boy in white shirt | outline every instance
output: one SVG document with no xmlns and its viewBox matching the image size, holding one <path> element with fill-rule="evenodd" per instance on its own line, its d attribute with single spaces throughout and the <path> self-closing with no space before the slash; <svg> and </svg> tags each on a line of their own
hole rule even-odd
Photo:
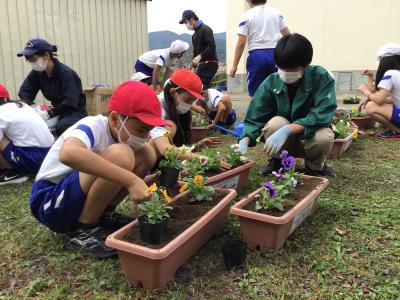
<svg viewBox="0 0 400 300">
<path fill-rule="evenodd" d="M 183 53 L 189 49 L 189 44 L 180 40 L 175 40 L 177 41 L 172 42 L 170 47 L 165 49 L 161 49 L 149 51 L 141 55 L 137 60 L 135 64 L 135 68 L 136 72 L 140 72 L 148 76 L 152 76 L 152 87 L 155 92 L 160 92 L 158 82 L 162 68 L 165 68 L 164 83 L 171 75 L 173 66 L 175 65 L 178 58 L 182 57 Z"/>
<path fill-rule="evenodd" d="M 237 32 L 238 38 L 234 56 L 233 65 L 230 71 L 230 76 L 235 77 L 238 65 L 244 50 L 247 41 L 249 54 L 246 65 L 247 73 L 249 95 L 253 97 L 255 92 L 261 83 L 271 74 L 277 71 L 273 57 L 274 55 L 274 50 L 279 39 L 283 36 L 290 34 L 290 32 L 286 25 L 283 17 L 278 11 L 266 4 L 267 0 L 247 0 L 251 8 L 242 15 Z"/>
<path fill-rule="evenodd" d="M 33 108 L 20 101 L 13 101 L 9 99 L 9 94 L 5 87 L 0 84 L 0 177 L 0 185 L 19 183 L 26 181 L 29 178 L 25 175 L 32 174 L 36 174 L 39 169 L 41 164 L 52 144 L 54 139 L 45 122 Z"/>
<path fill-rule="evenodd" d="M 108 117 L 102 115 L 86 117 L 75 124 L 62 134 L 51 148 L 40 169 L 32 188 L 30 203 L 32 214 L 44 225 L 53 231 L 67 234 L 70 238 L 65 247 L 70 249 L 83 252 L 93 257 L 102 258 L 116 255 L 115 250 L 106 246 L 105 241 L 108 229 L 114 230 L 132 220 L 114 212 L 116 205 L 129 193 L 131 199 L 136 203 L 149 200 L 150 195 L 147 190 L 147 186 L 143 179 L 156 161 L 155 151 L 147 142 L 150 130 L 155 126 L 164 126 L 165 122 L 161 119 L 161 108 L 156 95 L 152 89 L 141 82 L 127 81 L 120 85 L 113 94 L 108 105 L 110 113 Z"/>
<path fill-rule="evenodd" d="M 366 85 L 361 85 L 357 89 L 367 97 L 360 105 L 359 109 L 365 109 L 369 116 L 381 124 L 388 129 L 378 135 L 379 138 L 383 139 L 400 140 L 400 44 L 389 43 L 382 47 L 378 52 L 379 65 L 376 76 L 376 80 L 378 92 L 374 93 L 370 91 Z"/>
</svg>

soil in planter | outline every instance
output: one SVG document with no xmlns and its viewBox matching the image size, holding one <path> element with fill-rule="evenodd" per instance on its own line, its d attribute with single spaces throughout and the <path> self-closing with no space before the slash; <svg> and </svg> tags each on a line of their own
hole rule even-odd
<svg viewBox="0 0 400 300">
<path fill-rule="evenodd" d="M 244 164 L 246 163 L 242 163 L 238 165 L 231 168 L 230 170 L 226 171 L 219 170 L 215 171 L 215 170 L 206 171 L 204 175 L 204 176 L 209 178 L 210 177 L 224 173 L 239 167 L 243 165 Z"/>
<path fill-rule="evenodd" d="M 171 204 L 173 210 L 169 211 L 170 218 L 167 229 L 167 236 L 164 242 L 156 245 L 145 242 L 141 240 L 139 226 L 135 226 L 131 232 L 126 234 L 124 238 L 125 241 L 153 249 L 160 249 L 166 245 L 201 218 L 205 214 L 210 210 L 221 200 L 226 196 L 226 193 L 216 192 L 213 196 L 213 200 L 199 203 L 193 203 L 189 202 L 190 196 L 182 198 Z"/>
<path fill-rule="evenodd" d="M 282 211 L 275 209 L 262 210 L 258 211 L 256 209 L 256 201 L 252 201 L 244 207 L 244 209 L 256 212 L 273 216 L 279 217 L 283 215 L 291 209 L 298 203 L 302 200 L 313 190 L 320 184 L 322 180 L 317 178 L 313 178 L 311 179 L 303 180 L 299 183 L 294 192 L 293 192 L 287 196 L 283 204 L 284 210 Z"/>
</svg>

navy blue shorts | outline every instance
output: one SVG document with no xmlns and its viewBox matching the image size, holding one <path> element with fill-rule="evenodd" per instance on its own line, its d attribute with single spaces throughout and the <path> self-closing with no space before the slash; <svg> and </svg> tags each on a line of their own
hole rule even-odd
<svg viewBox="0 0 400 300">
<path fill-rule="evenodd" d="M 135 64 L 135 68 L 136 72 L 141 72 L 148 76 L 152 76 L 153 72 L 153 69 L 148 66 L 142 62 L 138 60 L 137 60 Z"/>
<path fill-rule="evenodd" d="M 31 212 L 38 221 L 53 231 L 62 233 L 68 231 L 75 225 L 78 220 L 84 205 L 86 197 L 79 183 L 79 171 L 74 171 L 57 184 L 44 180 L 39 180 L 33 183 L 30 201 Z"/>
<path fill-rule="evenodd" d="M 232 111 L 228 116 L 225 123 L 221 123 L 224 125 L 229 126 L 233 125 L 236 121 L 236 115 L 235 110 L 232 110 Z M 214 120 L 216 116 L 217 112 L 218 111 L 211 111 L 208 116 L 211 120 Z"/>
<path fill-rule="evenodd" d="M 28 147 L 23 147 L 15 146 L 11 141 L 2 152 L 2 154 L 6 160 L 10 163 L 13 168 L 22 173 L 27 174 L 36 174 L 40 168 L 41 165 L 50 148 Z"/>
<path fill-rule="evenodd" d="M 400 128 L 400 108 L 398 108 L 394 105 L 393 104 L 393 108 L 391 121 L 394 125 Z"/>
<path fill-rule="evenodd" d="M 251 97 L 253 97 L 256 91 L 262 82 L 271 74 L 277 72 L 274 60 L 274 49 L 258 49 L 250 51 L 248 56 L 246 65 L 247 71 L 248 90 Z"/>
</svg>

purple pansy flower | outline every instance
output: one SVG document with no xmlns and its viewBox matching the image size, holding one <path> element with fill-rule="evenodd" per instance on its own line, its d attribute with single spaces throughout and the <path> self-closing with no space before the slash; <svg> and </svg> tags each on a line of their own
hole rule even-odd
<svg viewBox="0 0 400 300">
<path fill-rule="evenodd" d="M 281 158 L 281 163 L 283 170 L 287 171 L 291 170 L 295 163 L 296 159 L 292 156 L 288 156 L 282 159 Z"/>
<path fill-rule="evenodd" d="M 283 171 L 282 167 L 277 173 L 277 171 L 273 171 L 272 173 L 276 178 L 278 181 L 282 181 L 284 178 Z"/>
<path fill-rule="evenodd" d="M 268 189 L 270 194 L 271 199 L 272 198 L 275 198 L 277 196 L 277 192 L 272 182 L 268 182 L 268 181 L 263 183 L 264 188 Z"/>
<path fill-rule="evenodd" d="M 282 151 L 280 156 L 281 160 L 286 159 L 288 155 L 288 151 L 286 150 L 284 150 Z"/>
</svg>

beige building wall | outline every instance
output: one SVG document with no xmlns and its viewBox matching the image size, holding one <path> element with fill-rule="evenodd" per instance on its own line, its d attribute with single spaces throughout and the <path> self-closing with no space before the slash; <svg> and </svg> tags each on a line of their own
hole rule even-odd
<svg viewBox="0 0 400 300">
<path fill-rule="evenodd" d="M 268 0 L 268 4 L 280 11 L 285 18 L 291 32 L 301 33 L 311 40 L 314 48 L 314 55 L 313 64 L 319 64 L 332 71 L 345 72 L 361 70 L 365 68 L 376 69 L 376 51 L 387 42 L 400 42 L 400 0 L 356 0 L 352 1 L 344 0 L 305 0 L 301 1 L 287 0 Z M 236 31 L 240 16 L 246 9 L 246 0 L 239 0 L 236 5 L 232 3 L 237 1 L 228 1 L 227 65 L 228 73 L 232 63 L 236 40 Z M 247 55 L 242 58 L 238 73 L 246 74 L 243 63 L 246 61 Z"/>
<path fill-rule="evenodd" d="M 95 84 L 104 84 L 110 86 L 115 86 L 128 79 L 133 72 L 133 65 L 136 58 L 148 49 L 146 0 L 0 0 L 0 82 L 4 84 L 10 92 L 12 97 L 16 97 L 20 85 L 31 69 L 29 64 L 25 62 L 24 58 L 17 58 L 16 53 L 23 49 L 27 40 L 36 37 L 41 37 L 58 46 L 59 60 L 74 69 L 82 79 L 83 86 Z"/>
</svg>

